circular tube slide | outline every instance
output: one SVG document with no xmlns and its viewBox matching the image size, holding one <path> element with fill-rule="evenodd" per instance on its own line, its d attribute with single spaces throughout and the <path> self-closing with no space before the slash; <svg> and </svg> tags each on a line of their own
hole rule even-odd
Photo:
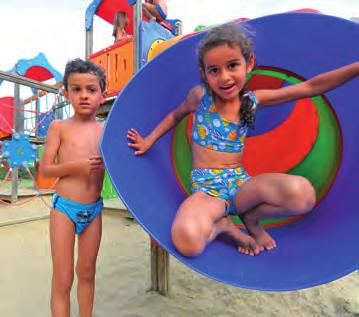
<svg viewBox="0 0 359 317">
<path fill-rule="evenodd" d="M 164 136 L 144 156 L 136 157 L 128 146 L 127 131 L 131 128 L 135 128 L 144 135 L 148 134 L 163 117 L 183 100 L 190 88 L 200 82 L 196 52 L 196 47 L 205 34 L 199 33 L 176 43 L 151 61 L 131 80 L 117 99 L 107 121 L 101 145 L 105 163 L 114 186 L 127 207 L 140 224 L 165 250 L 196 271 L 216 280 L 239 287 L 262 290 L 283 291 L 305 288 L 329 282 L 358 269 L 359 219 L 359 209 L 358 205 L 359 187 L 356 182 L 359 178 L 359 148 L 357 144 L 359 133 L 358 107 L 359 103 L 359 79 L 355 79 L 323 96 L 332 107 L 341 139 L 337 147 L 338 159 L 333 172 L 333 182 L 314 210 L 306 216 L 282 226 L 268 229 L 279 246 L 270 252 L 262 252 L 259 256 L 251 257 L 239 253 L 231 242 L 219 238 L 210 244 L 201 255 L 193 258 L 184 257 L 176 251 L 171 240 L 170 230 L 177 209 L 186 196 L 176 177 L 171 158 L 171 132 Z M 264 17 L 244 22 L 246 30 L 255 35 L 254 44 L 257 62 L 259 66 L 283 69 L 305 78 L 310 78 L 318 74 L 357 61 L 359 54 L 359 25 L 343 19 L 318 14 L 304 13 L 287 13 Z M 326 163 L 326 155 L 320 155 L 322 161 L 307 159 L 305 165 L 316 162 L 319 166 Z M 299 175 L 304 167 L 293 167 Z M 321 134 L 321 143 L 325 142 L 326 135 Z M 280 157 L 287 153 L 276 153 Z"/>
</svg>

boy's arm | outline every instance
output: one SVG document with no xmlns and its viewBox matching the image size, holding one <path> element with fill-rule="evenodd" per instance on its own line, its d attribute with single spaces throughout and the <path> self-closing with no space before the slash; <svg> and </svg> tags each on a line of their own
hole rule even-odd
<svg viewBox="0 0 359 317">
<path fill-rule="evenodd" d="M 268 90 L 258 90 L 254 92 L 260 106 L 258 107 L 269 106 L 294 100 L 304 98 L 320 95 L 337 87 L 354 78 L 359 75 L 359 61 L 340 68 L 321 74 L 301 83 L 278 89 Z"/>
<path fill-rule="evenodd" d="M 56 163 L 55 161 L 57 156 L 61 141 L 61 121 L 53 121 L 49 127 L 45 150 L 43 155 L 42 162 L 40 166 L 40 172 L 43 176 L 48 178 L 53 177 L 62 177 L 75 174 L 79 174 L 83 168 L 81 162 L 74 162 Z"/>
<path fill-rule="evenodd" d="M 185 116 L 189 113 L 196 110 L 201 99 L 202 93 L 202 86 L 197 86 L 192 88 L 187 97 L 185 101 L 182 102 L 180 106 L 166 116 L 154 129 L 149 135 L 144 138 L 134 129 L 130 130 L 127 136 L 132 143 L 127 144 L 137 150 L 134 155 L 140 155 L 146 152 L 159 138 L 165 134 L 171 129 Z"/>
</svg>

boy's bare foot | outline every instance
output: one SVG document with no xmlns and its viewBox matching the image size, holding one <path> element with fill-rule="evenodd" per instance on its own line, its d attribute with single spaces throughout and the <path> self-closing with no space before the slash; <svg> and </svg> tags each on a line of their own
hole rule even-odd
<svg viewBox="0 0 359 317">
<path fill-rule="evenodd" d="M 209 238 L 209 242 L 213 240 L 221 233 L 226 233 L 232 237 L 237 242 L 238 246 L 238 251 L 244 254 L 252 256 L 258 255 L 262 250 L 263 252 L 263 247 L 259 246 L 255 240 L 250 236 L 242 232 L 240 229 L 236 228 L 231 220 L 228 216 L 222 218 L 216 222 L 215 227 Z"/>
<path fill-rule="evenodd" d="M 266 250 L 270 250 L 276 247 L 276 243 L 274 239 L 267 233 L 259 223 L 258 219 L 249 212 L 241 216 L 242 219 L 251 236 L 252 236 L 260 247 Z"/>
</svg>

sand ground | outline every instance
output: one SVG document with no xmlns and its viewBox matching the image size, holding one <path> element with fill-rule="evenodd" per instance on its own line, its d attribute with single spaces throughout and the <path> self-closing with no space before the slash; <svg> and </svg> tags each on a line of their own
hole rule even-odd
<svg viewBox="0 0 359 317">
<path fill-rule="evenodd" d="M 131 317 L 154 316 L 158 317 L 207 316 L 232 316 L 251 317 L 255 316 L 296 317 L 340 317 L 359 316 L 359 274 L 355 272 L 339 280 L 326 285 L 299 291 L 280 293 L 262 292 L 239 289 L 210 280 L 192 271 L 171 256 L 170 275 L 171 294 L 166 297 L 150 291 L 150 268 L 149 239 L 142 229 L 132 220 L 121 217 L 115 212 L 105 212 L 103 218 L 103 238 L 98 261 L 96 283 L 97 283 L 94 316 L 104 317 L 121 316 Z M 29 316 L 50 317 L 49 304 L 51 265 L 48 226 L 48 218 L 25 223 L 9 225 L 0 227 L 0 316 L 18 317 Z M 77 317 L 75 286 L 72 295 L 72 315 Z M 0 211 L 5 212 L 4 207 L 0 206 Z M 39 209 L 42 203 L 38 201 Z"/>
</svg>

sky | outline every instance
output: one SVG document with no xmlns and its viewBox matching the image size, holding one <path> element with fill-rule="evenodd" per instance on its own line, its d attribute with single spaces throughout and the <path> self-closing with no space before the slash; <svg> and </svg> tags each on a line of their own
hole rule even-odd
<svg viewBox="0 0 359 317">
<path fill-rule="evenodd" d="M 65 65 L 68 60 L 78 57 L 84 57 L 85 47 L 85 34 L 84 23 L 86 10 L 92 0 L 60 0 L 56 1 L 40 0 L 13 0 L 11 1 L 0 1 L 0 70 L 10 70 L 20 58 L 30 59 L 36 56 L 39 52 L 43 52 L 53 67 L 62 73 Z M 303 8 L 315 8 L 325 14 L 338 16 L 344 18 L 359 17 L 359 0 L 286 0 L 282 1 L 274 0 L 224 0 L 220 2 L 213 0 L 168 0 L 168 18 L 178 18 L 182 20 L 184 34 L 190 32 L 198 25 L 206 25 L 224 22 L 240 17 L 253 18 L 265 15 Z M 94 52 L 113 43 L 111 35 L 111 26 L 106 22 L 96 18 L 94 25 Z M 218 5 L 218 3 L 225 3 L 225 5 Z"/>
</svg>

